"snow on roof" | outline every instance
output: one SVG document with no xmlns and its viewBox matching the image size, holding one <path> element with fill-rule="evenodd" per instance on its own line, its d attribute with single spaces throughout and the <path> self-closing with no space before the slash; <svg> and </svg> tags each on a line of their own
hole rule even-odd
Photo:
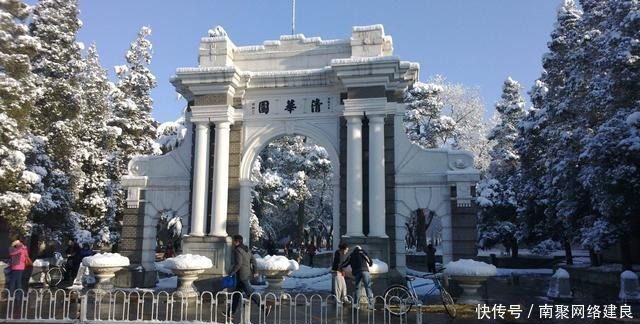
<svg viewBox="0 0 640 324">
<path fill-rule="evenodd" d="M 378 56 L 374 57 L 357 57 L 338 59 L 331 59 L 331 65 L 341 65 L 352 64 L 362 63 L 385 62 L 400 62 L 399 58 L 395 56 Z"/>
<path fill-rule="evenodd" d="M 178 256 L 171 258 L 166 259 L 162 264 L 164 268 L 171 269 L 178 269 L 182 270 L 195 269 L 207 269 L 213 267 L 212 261 L 207 257 L 199 255 L 187 254 L 183 254 Z"/>
<path fill-rule="evenodd" d="M 495 276 L 497 272 L 497 268 L 493 265 L 488 264 L 483 262 L 476 261 L 471 259 L 462 259 L 447 263 L 445 267 L 445 274 L 449 275 L 458 276 Z"/>
<path fill-rule="evenodd" d="M 373 24 L 375 25 L 361 26 L 353 26 L 352 29 L 353 32 L 360 32 L 378 30 L 382 30 L 384 33 L 384 28 L 382 24 Z"/>
<path fill-rule="evenodd" d="M 95 255 L 83 258 L 82 262 L 85 266 L 92 267 L 120 267 L 129 266 L 130 262 L 128 258 L 121 255 L 117 253 L 99 253 Z"/>
</svg>

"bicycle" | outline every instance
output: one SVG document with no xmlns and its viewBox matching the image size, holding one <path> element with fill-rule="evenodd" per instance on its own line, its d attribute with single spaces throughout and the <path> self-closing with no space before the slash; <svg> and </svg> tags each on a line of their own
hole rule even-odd
<svg viewBox="0 0 640 324">
<path fill-rule="evenodd" d="M 402 285 L 398 284 L 390 286 L 385 292 L 384 297 L 386 308 L 393 316 L 401 316 L 410 311 L 413 305 L 418 305 L 419 297 L 415 289 L 424 286 L 430 285 L 431 283 L 426 283 L 414 286 L 412 282 L 417 278 L 414 276 L 406 276 L 407 285 Z M 424 296 L 430 296 L 437 290 L 439 290 L 439 294 L 443 305 L 450 318 L 455 318 L 456 314 L 455 302 L 451 296 L 442 285 L 436 274 L 445 269 L 443 268 L 435 273 L 421 278 L 432 279 L 433 286 L 430 290 L 426 292 Z"/>
<path fill-rule="evenodd" d="M 57 287 L 64 278 L 67 272 L 66 261 L 60 253 L 56 252 L 54 255 L 55 264 L 48 270 L 45 276 L 45 281 L 49 286 L 53 287 Z"/>
</svg>

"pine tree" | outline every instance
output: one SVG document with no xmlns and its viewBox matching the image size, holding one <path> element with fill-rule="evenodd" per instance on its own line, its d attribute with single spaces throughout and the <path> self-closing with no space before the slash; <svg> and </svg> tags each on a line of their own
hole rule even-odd
<svg viewBox="0 0 640 324">
<path fill-rule="evenodd" d="M 312 223 L 316 226 L 309 226 L 309 232 L 311 236 L 328 238 L 331 234 L 332 215 L 331 202 L 333 189 L 331 185 L 332 171 L 326 150 L 312 143 L 302 136 L 284 136 L 273 141 L 262 151 L 254 164 L 252 177 L 256 184 L 253 191 L 253 211 L 260 225 L 254 228 L 254 235 L 262 231 L 271 239 L 280 239 L 288 232 L 295 233 L 300 243 L 304 237 L 302 229 Z"/>
<path fill-rule="evenodd" d="M 523 121 L 521 128 L 523 140 L 518 143 L 518 149 L 524 158 L 522 176 L 519 183 L 523 189 L 522 206 L 520 210 L 527 240 L 531 243 L 540 242 L 550 237 L 554 240 L 564 243 L 567 254 L 567 262 L 571 264 L 571 254 L 570 245 L 575 239 L 574 234 L 578 220 L 588 211 L 583 210 L 589 206 L 580 202 L 585 198 L 584 191 L 576 180 L 577 145 L 584 134 L 578 107 L 569 103 L 570 94 L 579 90 L 571 87 L 569 82 L 578 70 L 578 63 L 583 55 L 582 32 L 580 24 L 581 14 L 572 0 L 565 0 L 558 10 L 558 18 L 548 46 L 550 51 L 543 58 L 543 66 L 545 70 L 532 93 L 535 108 Z"/>
<path fill-rule="evenodd" d="M 582 5 L 585 11 L 583 24 L 588 36 L 585 42 L 585 56 L 589 56 L 590 64 L 585 64 L 582 76 L 582 83 L 572 80 L 579 85 L 587 84 L 584 98 L 579 97 L 574 100 L 582 104 L 586 127 L 590 130 L 581 141 L 579 181 L 588 191 L 593 213 L 589 215 L 582 222 L 580 241 L 583 246 L 597 253 L 619 241 L 625 269 L 631 269 L 631 254 L 629 243 L 630 234 L 640 229 L 640 223 L 637 219 L 637 215 L 640 210 L 634 200 L 640 193 L 640 172 L 638 168 L 640 164 L 640 137 L 638 131 L 640 127 L 640 57 L 640 4 L 636 1 L 621 1 L 606 2 L 583 1 Z"/>
<path fill-rule="evenodd" d="M 518 243 L 517 209 L 516 190 L 515 184 L 519 165 L 519 158 L 515 148 L 515 142 L 517 138 L 517 126 L 524 115 L 524 100 L 520 94 L 521 85 L 509 77 L 504 83 L 501 99 L 496 105 L 496 110 L 500 115 L 500 122 L 489 134 L 488 139 L 495 142 L 489 153 L 491 160 L 487 177 L 479 185 L 480 196 L 478 200 L 482 208 L 479 213 L 479 239 L 482 247 L 490 247 L 500 242 L 513 252 L 512 256 L 517 257 Z"/>
<path fill-rule="evenodd" d="M 152 44 L 147 38 L 151 33 L 151 29 L 147 27 L 142 27 L 137 38 L 131 45 L 125 56 L 127 64 L 122 66 L 116 66 L 116 73 L 119 80 L 116 88 L 111 90 L 110 97 L 112 104 L 113 116 L 108 124 L 120 128 L 122 132 L 118 144 L 119 150 L 119 173 L 124 175 L 127 171 L 127 166 L 132 157 L 137 155 L 162 154 L 158 144 L 154 142 L 156 130 L 156 124 L 151 115 L 152 106 L 151 91 L 156 85 L 155 78 L 148 68 L 152 57 Z"/>
<path fill-rule="evenodd" d="M 74 209 L 78 215 L 72 219 L 77 222 L 73 224 L 76 233 L 81 230 L 90 232 L 92 241 L 96 241 L 100 244 L 111 243 L 118 238 L 114 231 L 116 207 L 115 186 L 118 181 L 112 156 L 116 147 L 117 138 L 119 129 L 106 125 L 110 118 L 109 91 L 115 86 L 108 81 L 106 71 L 101 67 L 96 47 L 92 45 L 88 50 L 80 77 L 83 87 L 84 100 L 86 104 L 78 119 L 76 134 L 82 146 L 77 153 L 80 168 L 77 182 L 78 192 Z M 80 238 L 84 235 L 75 234 L 76 238 Z"/>
<path fill-rule="evenodd" d="M 77 1 L 42 0 L 35 7 L 29 28 L 31 35 L 38 40 L 40 45 L 32 61 L 33 71 L 37 76 L 40 93 L 30 117 L 33 132 L 40 137 L 37 154 L 32 158 L 33 168 L 42 171 L 44 184 L 39 188 L 42 198 L 33 210 L 34 221 L 42 231 L 56 231 L 69 226 L 67 220 L 77 194 L 77 174 L 80 167 L 76 154 L 80 145 L 75 132 L 77 128 L 77 119 L 84 106 L 81 83 L 78 77 L 82 64 L 80 53 L 81 44 L 76 43 L 76 36 L 81 24 L 78 18 Z"/>
<path fill-rule="evenodd" d="M 404 101 L 407 105 L 407 109 L 404 116 L 403 122 L 406 134 L 411 142 L 425 148 L 435 148 L 444 144 L 452 135 L 455 129 L 455 123 L 452 118 L 442 115 L 443 103 L 441 95 L 443 88 L 435 84 L 426 84 L 417 82 L 405 92 Z"/>
<path fill-rule="evenodd" d="M 39 201 L 40 195 L 33 192 L 33 188 L 41 182 L 41 176 L 28 169 L 27 156 L 33 151 L 32 136 L 28 127 L 28 119 L 37 96 L 36 92 L 35 79 L 31 71 L 30 61 L 39 45 L 37 40 L 29 36 L 27 27 L 24 23 L 29 16 L 30 8 L 20 0 L 0 1 L 0 29 L 2 33 L 0 40 L 0 221 L 6 225 L 12 235 L 24 235 L 28 229 L 28 216 L 33 205 Z"/>
</svg>

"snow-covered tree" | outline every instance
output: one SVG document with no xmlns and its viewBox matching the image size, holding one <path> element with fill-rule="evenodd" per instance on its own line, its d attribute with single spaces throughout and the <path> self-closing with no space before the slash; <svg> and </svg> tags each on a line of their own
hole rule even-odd
<svg viewBox="0 0 640 324">
<path fill-rule="evenodd" d="M 9 0 L 0 2 L 0 28 L 2 35 L 0 39 L 0 222 L 6 224 L 12 235 L 23 235 L 27 229 L 28 216 L 33 205 L 39 201 L 40 196 L 33 192 L 33 187 L 41 182 L 41 176 L 27 169 L 27 156 L 33 150 L 28 118 L 30 114 L 37 96 L 34 76 L 31 72 L 30 60 L 34 55 L 39 46 L 37 40 L 29 36 L 27 27 L 23 22 L 29 17 L 30 7 L 19 0 Z"/>
<path fill-rule="evenodd" d="M 404 102 L 407 103 L 407 109 L 404 116 L 403 122 L 406 134 L 411 142 L 425 148 L 435 148 L 440 146 L 444 143 L 452 136 L 455 129 L 455 122 L 451 117 L 442 115 L 442 110 L 444 105 L 441 94 L 443 90 L 442 86 L 436 84 L 415 82 L 404 94 Z"/>
<path fill-rule="evenodd" d="M 35 228 L 61 229 L 68 226 L 67 218 L 74 203 L 74 196 L 77 186 L 79 165 L 75 154 L 81 146 L 76 133 L 77 127 L 77 119 L 84 106 L 82 89 L 79 77 L 82 67 L 80 51 L 82 45 L 76 42 L 76 36 L 81 24 L 78 18 L 77 1 L 42 0 L 35 6 L 29 28 L 31 34 L 40 44 L 32 60 L 32 69 L 37 78 L 40 94 L 37 99 L 30 118 L 34 134 L 42 137 L 38 144 L 37 154 L 32 159 L 32 167 L 41 171 L 44 185 L 40 187 L 41 200 L 32 212 L 33 222 L 42 225 Z"/>
<path fill-rule="evenodd" d="M 501 99 L 496 105 L 496 110 L 499 114 L 500 123 L 491 130 L 488 139 L 495 142 L 489 153 L 491 160 L 487 177 L 479 185 L 480 196 L 478 200 L 481 207 L 478 224 L 480 245 L 484 247 L 490 247 L 497 243 L 501 243 L 512 250 L 513 256 L 517 258 L 518 241 L 517 228 L 517 215 L 516 186 L 517 170 L 519 166 L 519 158 L 515 148 L 515 143 L 517 136 L 517 126 L 524 115 L 524 99 L 520 96 L 521 85 L 509 77 L 504 83 Z"/>
<path fill-rule="evenodd" d="M 543 66 L 545 70 L 531 92 L 534 107 L 520 125 L 521 137 L 517 145 L 522 161 L 522 170 L 518 185 L 521 189 L 521 203 L 520 214 L 524 237 L 530 244 L 543 241 L 550 237 L 556 241 L 563 242 L 567 256 L 567 262 L 571 263 L 571 252 L 570 245 L 575 239 L 574 235 L 577 221 L 586 212 L 578 209 L 589 205 L 577 203 L 584 198 L 582 187 L 576 181 L 577 150 L 576 145 L 584 134 L 583 122 L 578 107 L 570 103 L 569 98 L 576 89 L 571 89 L 569 82 L 579 69 L 580 58 L 583 54 L 580 23 L 581 13 L 572 0 L 565 0 L 558 10 L 557 20 L 548 45 L 549 51 L 543 58 Z"/>
<path fill-rule="evenodd" d="M 455 127 L 453 131 L 441 144 L 455 149 L 469 151 L 473 153 L 475 166 L 483 173 L 487 170 L 490 158 L 488 152 L 490 148 L 489 141 L 487 138 L 488 132 L 491 128 L 484 120 L 485 107 L 478 87 L 469 87 L 462 84 L 450 83 L 443 76 L 437 75 L 429 80 L 428 83 L 432 83 L 442 87 L 440 94 L 443 105 L 442 114 L 451 118 L 455 123 Z"/>
<path fill-rule="evenodd" d="M 80 77 L 82 82 L 85 105 L 76 121 L 77 128 L 76 133 L 82 145 L 75 154 L 80 167 L 78 171 L 77 191 L 74 209 L 81 217 L 75 218 L 81 223 L 73 224 L 75 228 L 90 232 L 94 242 L 99 244 L 112 243 L 119 237 L 115 231 L 116 193 L 117 176 L 114 157 L 119 129 L 106 125 L 111 115 L 108 92 L 113 88 L 113 84 L 108 81 L 106 72 L 100 64 L 96 46 L 92 45 L 88 50 Z"/>
<path fill-rule="evenodd" d="M 330 235 L 332 220 L 331 204 L 332 190 L 331 182 L 332 174 L 330 162 L 325 149 L 310 142 L 303 136 L 284 136 L 273 141 L 263 150 L 254 164 L 253 171 L 253 179 L 256 183 L 253 193 L 253 210 L 259 222 L 260 227 L 256 226 L 253 235 L 258 235 L 260 231 L 264 231 L 264 235 L 275 240 L 285 237 L 287 233 L 292 234 L 301 242 L 304 238 L 304 231 L 306 225 L 308 234 L 313 235 L 322 226 L 322 235 Z"/>
<path fill-rule="evenodd" d="M 625 269 L 631 269 L 631 249 L 629 244 L 631 233 L 640 226 L 637 215 L 640 209 L 634 201 L 640 193 L 640 134 L 640 63 L 640 4 L 636 1 L 622 1 L 606 2 L 582 1 L 584 11 L 583 27 L 588 37 L 584 42 L 584 68 L 578 78 L 570 80 L 574 88 L 585 89 L 584 96 L 575 96 L 574 102 L 581 104 L 586 126 L 589 130 L 581 141 L 578 178 L 581 185 L 587 189 L 593 213 L 582 219 L 581 244 L 593 251 L 598 252 L 616 242 L 620 243 Z"/>
<path fill-rule="evenodd" d="M 162 154 L 158 144 L 154 141 L 156 133 L 156 124 L 151 115 L 152 106 L 151 91 L 158 83 L 148 67 L 152 57 L 152 46 L 148 38 L 151 34 L 151 28 L 142 26 L 135 41 L 131 43 L 130 47 L 125 56 L 127 65 L 116 66 L 115 70 L 118 77 L 117 88 L 112 89 L 110 95 L 113 114 L 109 124 L 121 129 L 121 135 L 118 142 L 119 152 L 119 171 L 122 175 L 127 171 L 126 167 L 134 155 Z"/>
<path fill-rule="evenodd" d="M 164 154 L 169 152 L 176 148 L 184 139 L 186 135 L 186 130 L 184 114 L 175 121 L 165 122 L 159 125 L 156 130 L 156 143 L 159 145 L 162 152 Z"/>
</svg>

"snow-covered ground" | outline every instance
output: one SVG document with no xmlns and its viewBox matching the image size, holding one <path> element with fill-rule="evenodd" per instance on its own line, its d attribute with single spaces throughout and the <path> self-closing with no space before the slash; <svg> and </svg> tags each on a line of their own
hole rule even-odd
<svg viewBox="0 0 640 324">
<path fill-rule="evenodd" d="M 500 255 L 506 250 L 500 248 L 492 248 L 487 250 L 479 249 L 478 250 L 477 256 L 490 256 L 491 254 Z M 572 252 L 574 259 L 577 257 L 587 257 L 588 259 L 589 254 L 587 250 L 581 249 L 573 249 Z M 540 256 L 533 253 L 528 249 L 518 249 L 518 255 L 525 256 Z M 545 255 L 546 256 L 565 256 L 565 250 L 557 250 L 552 252 Z"/>
</svg>

